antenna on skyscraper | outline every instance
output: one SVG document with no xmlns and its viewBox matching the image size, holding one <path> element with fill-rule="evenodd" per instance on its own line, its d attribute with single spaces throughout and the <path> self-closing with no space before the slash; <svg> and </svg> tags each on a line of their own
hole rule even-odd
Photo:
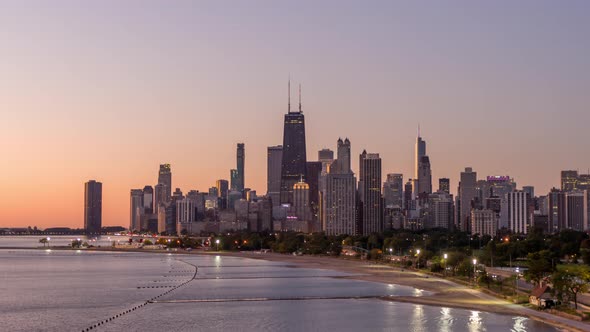
<svg viewBox="0 0 590 332">
<path fill-rule="evenodd" d="M 289 74 L 288 85 L 288 113 L 291 113 L 290 108 L 291 110 L 290 105 L 290 76 Z"/>
<path fill-rule="evenodd" d="M 420 125 L 418 122 L 418 137 L 420 137 Z"/>
<path fill-rule="evenodd" d="M 299 111 L 301 114 L 302 110 L 301 95 L 301 84 L 299 84 Z"/>
</svg>

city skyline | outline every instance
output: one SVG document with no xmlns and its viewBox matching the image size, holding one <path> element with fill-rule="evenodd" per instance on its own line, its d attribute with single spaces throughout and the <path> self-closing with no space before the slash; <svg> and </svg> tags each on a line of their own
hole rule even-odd
<svg viewBox="0 0 590 332">
<path fill-rule="evenodd" d="M 450 191 L 456 194 L 460 171 L 471 166 L 481 179 L 488 175 L 510 175 L 519 186 L 533 185 L 537 194 L 548 194 L 550 187 L 559 187 L 561 170 L 578 169 L 584 174 L 590 163 L 587 147 L 588 98 L 582 87 L 590 85 L 588 46 L 574 41 L 585 36 L 590 27 L 582 14 L 588 5 L 580 3 L 567 8 L 540 2 L 524 2 L 508 14 L 491 4 L 470 4 L 464 9 L 483 23 L 477 24 L 453 9 L 389 4 L 359 8 L 373 17 L 373 24 L 360 17 L 358 30 L 346 22 L 346 15 L 360 9 L 352 3 L 339 6 L 334 14 L 328 14 L 328 7 L 269 7 L 260 24 L 238 12 L 250 9 L 236 5 L 232 9 L 212 4 L 202 5 L 212 12 L 228 11 L 221 28 L 210 36 L 197 34 L 199 15 L 195 8 L 167 8 L 155 2 L 146 5 L 138 17 L 129 17 L 133 6 L 44 6 L 39 4 L 35 10 L 13 3 L 0 16 L 5 28 L 0 32 L 7 51 L 0 68 L 10 79 L 0 84 L 4 94 L 0 135 L 6 158 L 1 166 L 0 226 L 58 226 L 83 227 L 83 183 L 92 178 L 103 183 L 103 226 L 129 224 L 129 189 L 157 185 L 157 166 L 166 163 L 172 164 L 173 189 L 206 191 L 219 179 L 229 179 L 229 170 L 235 167 L 235 146 L 242 141 L 248 150 L 245 163 L 246 187 L 266 192 L 267 147 L 282 144 L 282 119 L 286 110 L 284 85 L 289 74 L 302 85 L 308 161 L 317 160 L 317 151 L 332 147 L 338 137 L 349 137 L 353 143 L 351 155 L 356 157 L 365 149 L 381 155 L 383 180 L 388 173 L 402 173 L 405 181 L 413 177 L 415 132 L 419 122 L 422 136 L 427 142 L 434 184 L 441 178 L 450 178 Z M 531 15 L 528 25 L 520 25 L 518 15 L 528 14 L 539 5 L 549 17 Z M 457 16 L 454 27 L 439 27 L 443 22 L 436 10 Z M 279 49 L 291 45 L 294 54 L 287 55 L 274 49 L 264 56 L 265 42 Z M 45 197 L 33 210 L 23 208 L 30 195 Z M 294 11 L 311 19 L 312 28 L 296 24 Z M 66 30 L 59 19 L 67 14 L 78 19 Z M 141 39 L 150 33 L 150 23 L 159 32 L 152 44 Z M 377 15 L 380 9 L 386 14 L 411 12 L 416 24 L 398 15 Z M 431 46 L 407 39 L 412 34 L 429 38 Z M 213 44 L 199 48 L 188 31 Z M 214 61 L 219 50 L 245 52 L 242 57 L 227 54 Z M 129 41 L 113 59 L 99 48 L 112 50 Z M 267 28 L 276 24 L 275 13 L 286 19 L 272 34 Z M 155 22 L 156 12 L 169 24 L 178 19 L 178 25 L 164 26 Z M 227 27 L 232 20 L 246 27 L 241 33 Z M 212 62 L 215 69 L 228 68 L 220 72 L 204 70 L 202 63 Z M 170 49 L 170 54 L 150 53 L 150 49 Z M 98 18 L 84 20 L 93 10 L 102 13 Z M 503 18 L 504 27 L 486 26 Z M 353 172 L 359 174 L 357 159 L 352 158 Z M 392 39 L 396 47 L 384 45 L 381 41 Z M 500 38 L 508 32 L 514 37 L 506 41 Z M 119 28 L 126 32 L 116 38 L 108 38 L 116 35 Z M 102 32 L 106 17 L 113 19 Z M 284 39 L 300 42 L 300 49 Z M 560 41 L 559 47 L 547 47 L 554 41 Z M 146 24 L 145 32 L 133 30 Z M 569 24 L 558 27 L 552 21 Z M 436 41 L 447 40 L 448 47 Z M 56 73 L 67 74 L 55 80 Z M 184 33 L 177 26 L 189 27 Z M 94 48 L 83 48 L 95 42 Z"/>
</svg>

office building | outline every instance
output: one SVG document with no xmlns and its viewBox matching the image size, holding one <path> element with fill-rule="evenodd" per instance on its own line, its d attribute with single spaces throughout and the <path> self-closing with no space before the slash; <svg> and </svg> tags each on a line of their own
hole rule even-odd
<svg viewBox="0 0 590 332">
<path fill-rule="evenodd" d="M 381 189 L 382 178 L 381 159 L 377 153 L 368 153 L 364 150 L 359 157 L 359 179 L 358 188 L 360 204 L 362 205 L 362 211 L 359 231 L 364 235 L 368 235 L 374 233 L 383 233 L 383 213 Z"/>
<path fill-rule="evenodd" d="M 165 192 L 165 196 L 166 196 L 168 201 L 170 196 L 171 197 L 172 188 L 171 169 L 171 165 L 169 164 L 162 164 L 159 166 L 158 183 L 158 184 L 162 184 L 166 186 Z"/>
<path fill-rule="evenodd" d="M 461 231 L 468 232 L 471 225 L 470 219 L 473 200 L 476 196 L 477 173 L 473 171 L 471 167 L 466 167 L 464 172 L 461 172 L 458 192 L 459 206 L 457 207 L 458 213 L 458 219 L 456 225 L 457 229 Z"/>
<path fill-rule="evenodd" d="M 130 217 L 129 232 L 139 232 L 141 229 L 141 217 L 144 213 L 144 203 L 143 201 L 144 197 L 144 193 L 142 189 L 132 189 L 130 192 Z"/>
<path fill-rule="evenodd" d="M 222 211 L 223 210 L 227 209 L 227 198 L 229 189 L 229 185 L 227 180 L 221 179 L 216 181 L 217 193 L 218 193 L 219 201 L 219 207 Z"/>
<path fill-rule="evenodd" d="M 578 171 L 574 170 L 563 170 L 565 171 L 561 171 L 561 190 L 567 192 L 571 191 L 576 190 L 578 177 Z"/>
<path fill-rule="evenodd" d="M 401 209 L 403 206 L 403 174 L 393 173 L 395 174 L 387 174 L 386 180 L 383 185 L 383 189 L 384 203 L 385 207 L 390 208 L 396 208 Z"/>
<path fill-rule="evenodd" d="M 277 146 L 271 146 L 267 148 L 267 194 L 270 198 L 274 207 L 280 205 L 281 172 L 282 158 L 283 148 L 281 144 Z"/>
<path fill-rule="evenodd" d="M 149 186 L 145 186 L 143 189 L 143 206 L 144 214 L 152 214 L 153 212 L 154 196 L 154 191 L 153 187 Z"/>
<path fill-rule="evenodd" d="M 450 179 L 448 178 L 439 178 L 439 191 L 446 192 L 444 193 L 450 194 Z"/>
<path fill-rule="evenodd" d="M 102 227 L 102 183 L 94 180 L 91 180 L 85 183 L 84 206 L 84 228 L 86 234 L 100 234 Z"/>
<path fill-rule="evenodd" d="M 289 85 L 289 93 L 288 112 L 284 117 L 284 124 L 283 147 L 281 173 L 281 187 L 280 198 L 281 204 L 293 204 L 293 186 L 302 178 L 306 181 L 306 149 L 305 126 L 304 117 L 301 106 L 301 95 L 299 95 L 299 110 L 292 112 L 290 105 L 290 82 Z"/>
</svg>

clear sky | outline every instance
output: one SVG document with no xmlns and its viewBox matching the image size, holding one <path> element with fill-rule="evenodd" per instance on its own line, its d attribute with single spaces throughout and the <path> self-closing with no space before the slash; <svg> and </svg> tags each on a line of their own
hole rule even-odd
<svg viewBox="0 0 590 332">
<path fill-rule="evenodd" d="M 515 176 L 518 185 L 534 185 L 538 194 L 559 185 L 560 169 L 589 169 L 590 111 L 590 1 L 271 1 L 50 1 L 2 0 L 0 10 L 0 227 L 33 225 L 83 227 L 83 183 L 91 178 L 103 182 L 103 225 L 129 225 L 129 189 L 156 184 L 159 163 L 172 163 L 174 188 L 206 190 L 219 178 L 229 178 L 229 169 L 235 167 L 235 144 L 246 143 L 246 186 L 266 193 L 266 147 L 282 143 L 282 120 L 287 107 L 287 77 L 303 85 L 303 108 L 306 116 L 308 160 L 316 160 L 319 148 L 335 148 L 337 137 L 350 137 L 355 171 L 361 149 L 382 154 L 384 173 L 403 172 L 406 179 L 412 176 L 416 126 L 420 124 L 432 165 L 435 188 L 439 177 L 449 177 L 455 189 L 461 169 L 471 165 L 480 177 L 495 174 Z"/>
</svg>

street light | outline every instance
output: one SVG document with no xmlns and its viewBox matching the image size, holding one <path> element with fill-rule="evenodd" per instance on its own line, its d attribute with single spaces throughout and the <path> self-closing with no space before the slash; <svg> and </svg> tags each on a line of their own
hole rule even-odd
<svg viewBox="0 0 590 332">
<path fill-rule="evenodd" d="M 48 242 L 52 239 L 49 237 L 47 237 L 47 241 L 48 247 L 50 247 L 50 243 Z"/>
<path fill-rule="evenodd" d="M 443 256 L 443 262 L 444 274 L 446 277 L 446 263 L 448 256 L 447 252 L 446 254 L 445 252 Z"/>
<path fill-rule="evenodd" d="M 390 261 L 392 261 L 392 253 L 393 249 L 391 248 L 389 248 L 390 257 Z"/>
<path fill-rule="evenodd" d="M 475 259 L 473 259 L 474 273 L 474 282 L 475 284 L 476 276 L 476 268 L 477 260 Z"/>
<path fill-rule="evenodd" d="M 219 251 L 219 246 L 220 240 L 219 239 L 215 239 L 217 240 L 215 241 L 217 245 L 217 251 Z"/>
<path fill-rule="evenodd" d="M 419 249 L 416 250 L 417 256 L 416 254 L 417 258 L 417 264 L 416 264 L 418 269 L 419 269 L 420 263 L 419 257 L 421 250 Z"/>
</svg>

